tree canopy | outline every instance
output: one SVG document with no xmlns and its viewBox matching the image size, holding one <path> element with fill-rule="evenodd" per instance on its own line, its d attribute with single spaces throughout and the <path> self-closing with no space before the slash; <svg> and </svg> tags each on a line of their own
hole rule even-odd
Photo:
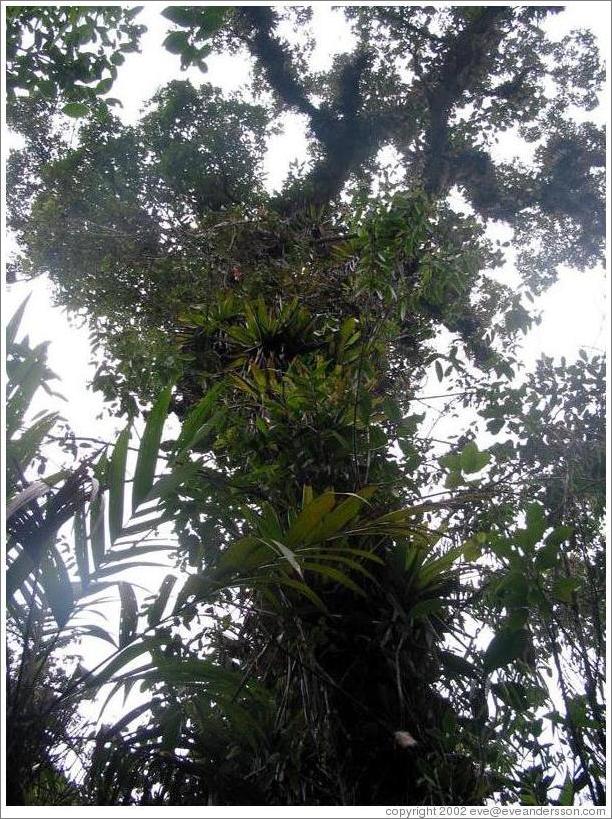
<svg viewBox="0 0 612 819">
<path fill-rule="evenodd" d="M 323 71 L 312 68 L 317 35 L 310 7 L 168 7 L 165 46 L 183 70 L 221 52 L 251 62 L 251 87 L 229 95 L 207 82 L 173 81 L 154 95 L 136 125 L 125 125 L 105 96 L 126 52 L 138 47 L 137 10 L 29 7 L 8 16 L 9 123 L 25 141 L 8 159 L 8 220 L 21 248 L 8 270 L 17 280 L 48 273 L 58 303 L 88 322 L 97 369 L 92 384 L 128 426 L 118 439 L 33 492 L 27 476 L 57 418 L 27 428 L 25 413 L 34 390 L 48 381 L 43 352 L 16 340 L 19 315 L 11 325 L 10 358 L 13 463 L 8 495 L 10 605 L 16 658 L 8 667 L 14 726 L 24 722 L 24 668 L 38 655 L 55 693 L 45 712 L 64 725 L 70 705 L 106 685 L 115 693 L 140 686 L 141 700 L 134 712 L 84 738 L 81 781 L 69 782 L 55 750 L 76 741 L 65 733 L 31 746 L 55 787 L 79 804 L 412 805 L 605 803 L 605 544 L 605 358 L 583 354 L 575 363 L 542 358 L 532 373 L 522 373 L 519 343 L 537 319 L 530 305 L 555 281 L 561 265 L 590 269 L 603 259 L 605 131 L 574 112 L 594 109 L 603 74 L 592 33 L 584 29 L 555 42 L 545 32 L 553 7 L 467 6 L 346 6 L 336 12 L 353 31 L 353 46 Z M 105 664 L 67 676 L 50 663 L 57 637 L 80 633 L 75 622 L 99 592 L 118 585 L 121 612 L 116 632 L 85 630 L 117 648 Z M 307 122 L 309 152 L 278 191 L 269 191 L 263 172 L 266 146 L 291 112 Z M 150 599 L 116 574 L 130 561 L 142 566 L 157 545 L 140 534 L 168 522 L 173 525 L 172 571 Z M 439 415 L 457 418 L 449 440 L 437 440 L 426 395 L 434 377 L 444 400 Z M 499 225 L 511 231 L 518 278 L 508 282 Z M 524 148 L 524 161 L 499 159 L 498 140 L 511 132 Z M 133 474 L 126 468 L 132 425 L 144 424 Z M 74 539 L 61 551 L 54 545 L 61 523 L 74 519 Z M 27 781 L 14 798 L 40 801 L 44 788 Z M 77 142 L 65 139 L 65 116 L 78 124 Z M 170 412 L 181 421 L 178 435 L 163 434 Z M 385 175 L 383 149 L 394 151 L 394 174 Z"/>
</svg>

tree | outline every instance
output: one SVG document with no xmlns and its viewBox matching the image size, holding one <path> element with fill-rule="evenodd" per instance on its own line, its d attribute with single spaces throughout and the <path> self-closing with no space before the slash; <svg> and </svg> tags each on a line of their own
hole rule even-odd
<svg viewBox="0 0 612 819">
<path fill-rule="evenodd" d="M 94 106 L 81 127 L 77 148 L 59 145 L 49 162 L 27 149 L 10 160 L 12 221 L 23 251 L 15 274 L 50 273 L 59 302 L 87 317 L 100 358 L 95 383 L 119 412 L 132 416 L 154 399 L 148 422 L 160 435 L 166 405 L 183 421 L 179 437 L 163 442 L 169 464 L 159 502 L 178 532 L 177 565 L 187 577 L 175 588 L 171 576 L 144 608 L 124 589 L 131 625 L 118 655 L 93 677 L 96 684 L 142 685 L 148 698 L 141 708 L 100 733 L 88 773 L 92 802 L 158 804 L 478 804 L 494 794 L 502 801 L 571 803 L 578 792 L 603 805 L 603 780 L 601 464 L 601 361 L 553 368 L 547 361 L 522 387 L 510 383 L 518 371 L 515 347 L 533 321 L 527 302 L 554 280 L 559 263 L 590 267 L 602 257 L 604 132 L 568 120 L 569 105 L 593 108 L 601 75 L 592 36 L 582 31 L 557 44 L 548 40 L 541 24 L 553 8 L 348 7 L 342 12 L 355 31 L 356 47 L 318 75 L 308 70 L 308 41 L 291 45 L 279 36 L 280 22 L 305 25 L 310 9 L 170 7 L 163 14 L 176 26 L 165 42 L 187 68 L 217 48 L 251 55 L 255 88 L 270 93 L 265 105 L 178 81 L 161 90 L 138 125 L 126 127 L 106 108 Z M 432 364 L 440 383 L 480 412 L 495 437 L 505 425 L 517 436 L 480 451 L 476 426 L 463 430 L 449 451 L 440 451 L 413 409 Z M 310 167 L 293 173 L 280 193 L 267 194 L 261 172 L 265 138 L 289 110 L 306 116 L 311 143 Z M 502 251 L 486 234 L 491 220 L 508 223 L 519 246 L 520 289 L 501 284 L 488 271 L 503 264 Z M 513 126 L 534 149 L 531 167 L 495 161 L 495 138 Z M 39 141 L 45 102 L 33 98 L 14 122 L 30 146 Z M 558 761 L 545 735 L 559 728 L 571 756 L 562 788 L 551 772 Z M 389 145 L 399 153 L 400 182 L 380 181 L 379 150 Z M 555 708 L 544 672 L 551 657 L 564 706 Z M 488 648 L 477 645 L 475 622 L 493 627 Z M 458 213 L 448 196 L 461 192 L 474 214 Z M 146 710 L 146 725 L 128 728 Z M 154 472 L 157 447 L 146 460 Z M 551 401 L 539 407 L 543 388 Z"/>
</svg>

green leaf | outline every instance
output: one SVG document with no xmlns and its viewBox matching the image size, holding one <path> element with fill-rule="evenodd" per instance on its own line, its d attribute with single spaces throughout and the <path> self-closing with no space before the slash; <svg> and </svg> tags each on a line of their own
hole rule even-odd
<svg viewBox="0 0 612 819">
<path fill-rule="evenodd" d="M 95 624 L 88 624 L 78 628 L 78 633 L 86 636 L 95 637 L 111 644 L 116 648 L 117 646 L 115 641 L 111 635 L 106 630 Z"/>
<path fill-rule="evenodd" d="M 511 544 L 507 539 L 502 537 L 495 533 L 492 533 L 490 537 L 490 543 L 491 549 L 496 556 L 500 558 L 504 558 L 511 561 L 515 555 Z"/>
<path fill-rule="evenodd" d="M 92 501 L 90 508 L 90 535 L 92 550 L 92 556 L 95 568 L 98 569 L 104 560 L 105 550 L 105 505 L 103 493 L 99 493 L 96 498 Z"/>
<path fill-rule="evenodd" d="M 152 500 L 166 498 L 175 494 L 179 487 L 189 482 L 201 474 L 199 464 L 193 460 L 174 468 L 171 473 L 160 477 L 153 485 L 143 501 L 148 502 Z M 151 513 L 147 508 L 146 513 Z"/>
<path fill-rule="evenodd" d="M 6 594 L 8 598 L 12 597 L 15 593 L 22 585 L 28 577 L 35 569 L 35 565 L 27 552 L 23 549 L 6 569 Z"/>
<path fill-rule="evenodd" d="M 467 444 L 460 454 L 460 461 L 462 471 L 467 474 L 478 472 L 486 466 L 490 460 L 490 453 L 486 452 L 480 452 L 475 442 L 472 441 Z"/>
<path fill-rule="evenodd" d="M 435 370 L 437 378 L 439 382 L 442 382 L 444 376 L 443 375 L 443 370 L 442 366 L 439 361 L 436 360 L 435 365 Z"/>
<path fill-rule="evenodd" d="M 56 91 L 56 87 L 55 83 L 51 80 L 40 80 L 38 83 L 38 88 L 42 95 L 51 100 L 55 95 Z"/>
<path fill-rule="evenodd" d="M 269 581 L 277 585 L 294 589 L 309 600 L 320 610 L 325 613 L 327 613 L 327 609 L 320 597 L 305 583 L 285 576 L 281 576 Z"/>
<path fill-rule="evenodd" d="M 281 542 L 273 539 L 269 545 L 264 539 L 262 542 L 274 549 L 280 551 L 281 555 L 286 559 L 299 576 L 303 579 L 302 569 L 294 552 Z"/>
<path fill-rule="evenodd" d="M 442 663 L 452 677 L 464 676 L 478 679 L 480 675 L 480 670 L 462 656 L 454 654 L 449 651 L 440 651 L 440 658 Z"/>
<path fill-rule="evenodd" d="M 206 684 L 217 693 L 223 695 L 232 695 L 240 683 L 240 678 L 236 672 L 227 670 L 209 660 L 192 658 L 186 659 L 173 658 L 168 660 L 158 654 L 154 654 L 154 662 L 157 668 L 140 672 L 135 672 L 138 678 L 181 685 L 199 685 Z"/>
<path fill-rule="evenodd" d="M 46 436 L 56 423 L 59 417 L 59 413 L 50 413 L 39 419 L 21 434 L 19 438 L 7 441 L 7 449 L 13 457 L 17 459 L 24 472 L 32 460 L 39 452 L 42 444 Z"/>
<path fill-rule="evenodd" d="M 46 355 L 46 344 L 34 348 L 11 374 L 10 380 L 7 386 L 7 401 L 5 419 L 6 435 L 8 440 L 16 433 L 20 426 L 35 393 L 44 382 L 47 370 L 45 365 Z"/>
<path fill-rule="evenodd" d="M 419 426 L 425 418 L 425 414 L 414 413 L 402 418 L 398 425 L 397 430 L 398 439 L 405 438 L 412 439 L 417 431 Z"/>
<path fill-rule="evenodd" d="M 190 597 L 195 597 L 195 601 L 198 602 L 209 598 L 216 588 L 210 577 L 203 575 L 196 575 L 194 574 L 189 576 L 178 594 L 173 610 L 172 614 L 179 614 Z"/>
<path fill-rule="evenodd" d="M 316 527 L 325 515 L 332 510 L 336 502 L 334 492 L 327 492 L 318 496 L 301 511 L 293 524 L 288 531 L 285 539 L 288 546 L 290 547 L 302 542 L 307 543 L 311 542 L 309 535 L 312 535 Z"/>
<path fill-rule="evenodd" d="M 425 619 L 430 615 L 438 613 L 442 608 L 444 604 L 444 600 L 436 598 L 430 598 L 418 602 L 411 606 L 408 613 L 409 617 L 414 620 Z"/>
<path fill-rule="evenodd" d="M 162 16 L 169 20 L 176 25 L 187 28 L 196 25 L 199 21 L 203 11 L 197 7 L 170 6 L 166 8 L 161 12 Z"/>
<path fill-rule="evenodd" d="M 335 548 L 331 549 L 325 549 L 308 554 L 308 561 L 322 562 L 326 565 L 330 563 L 338 563 L 345 566 L 376 584 L 376 581 L 371 572 L 364 567 L 362 563 L 354 559 L 355 555 L 349 556 L 352 550 L 348 549 L 344 550 L 342 554 L 338 554 L 338 549 Z M 309 567 L 309 562 L 304 561 L 304 568 L 305 572 Z M 372 554 L 366 552 L 365 560 L 371 559 Z"/>
<path fill-rule="evenodd" d="M 454 453 L 449 453 L 442 456 L 438 459 L 439 465 L 453 472 L 459 472 L 461 469 L 461 455 Z"/>
<path fill-rule="evenodd" d="M 351 521 L 358 515 L 366 499 L 372 496 L 376 490 L 376 487 L 366 487 L 354 495 L 347 498 L 326 514 L 308 538 L 307 543 L 321 542 L 335 535 L 339 532 Z"/>
<path fill-rule="evenodd" d="M 463 544 L 451 548 L 439 557 L 425 563 L 422 567 L 420 573 L 420 585 L 423 587 L 439 579 L 441 575 L 449 570 L 455 562 L 463 556 Z"/>
<path fill-rule="evenodd" d="M 394 423 L 400 423 L 402 420 L 402 412 L 397 402 L 388 397 L 383 400 L 382 408 L 387 418 Z"/>
<path fill-rule="evenodd" d="M 304 484 L 302 494 L 302 509 L 312 502 L 313 498 L 313 493 L 312 486 Z"/>
<path fill-rule="evenodd" d="M 578 694 L 569 698 L 567 702 L 568 716 L 576 729 L 583 729 L 589 727 L 591 721 L 589 718 L 587 710 L 587 701 L 585 695 Z"/>
<path fill-rule="evenodd" d="M 384 565 L 384 560 L 378 555 L 373 552 L 368 550 L 349 547 L 343 547 L 335 544 L 329 548 L 314 549 L 308 548 L 300 552 L 301 557 L 303 555 L 305 560 L 313 559 L 319 561 L 334 561 L 343 562 L 351 566 L 361 573 L 373 579 L 372 575 L 366 571 L 359 560 L 373 562 L 379 565 Z M 304 567 L 305 569 L 309 566 L 305 561 Z"/>
<path fill-rule="evenodd" d="M 528 644 L 529 638 L 529 633 L 524 629 L 502 629 L 493 637 L 486 650 L 484 657 L 484 668 L 486 673 L 489 673 L 496 669 L 506 666 L 514 660 L 521 657 Z"/>
<path fill-rule="evenodd" d="M 180 54 L 184 51 L 189 48 L 189 42 L 187 34 L 183 32 L 170 32 L 165 39 L 163 43 L 164 47 L 171 53 L 176 54 Z"/>
<path fill-rule="evenodd" d="M 466 561 L 470 562 L 477 560 L 481 553 L 481 547 L 474 539 L 469 539 L 464 543 L 463 548 L 463 555 Z"/>
<path fill-rule="evenodd" d="M 542 547 L 537 553 L 535 557 L 535 566 L 538 570 L 545 571 L 550 569 L 556 566 L 559 558 L 559 543 L 552 542 Z"/>
<path fill-rule="evenodd" d="M 177 579 L 175 575 L 167 575 L 162 582 L 158 595 L 154 602 L 150 605 L 147 615 L 149 628 L 157 625 L 162 618 L 164 610 L 167 604 L 171 592 L 175 584 Z"/>
<path fill-rule="evenodd" d="M 558 578 L 553 584 L 551 592 L 554 599 L 560 602 L 567 603 L 571 603 L 573 599 L 573 595 L 581 585 L 581 581 L 577 578 Z"/>
<path fill-rule="evenodd" d="M 156 638 L 149 637 L 141 642 L 128 645 L 112 658 L 105 667 L 96 674 L 88 678 L 86 684 L 87 688 L 97 688 L 111 681 L 116 673 L 142 655 L 149 652 L 154 648 L 162 645 L 162 641 Z"/>
<path fill-rule="evenodd" d="M 89 107 L 86 103 L 72 102 L 64 105 L 62 109 L 63 113 L 70 117 L 75 118 L 81 118 L 85 116 L 89 113 Z"/>
<path fill-rule="evenodd" d="M 527 577 L 523 571 L 516 570 L 512 570 L 503 578 L 497 587 L 496 595 L 512 606 L 521 606 L 525 604 L 529 590 L 529 582 Z"/>
<path fill-rule="evenodd" d="M 364 591 L 345 573 L 333 567 L 318 563 L 308 562 L 305 568 L 344 586 L 359 595 L 365 597 Z"/>
<path fill-rule="evenodd" d="M 545 544 L 559 545 L 568 539 L 573 534 L 574 528 L 566 525 L 560 525 L 553 530 L 545 539 Z"/>
<path fill-rule="evenodd" d="M 251 536 L 247 536 L 232 542 L 221 555 L 219 560 L 218 569 L 221 575 L 236 569 L 241 571 L 250 570 L 269 562 L 269 546 L 265 545 L 263 541 L 258 538 Z"/>
<path fill-rule="evenodd" d="M 72 587 L 68 572 L 61 556 L 55 546 L 51 546 L 43 555 L 40 565 L 40 583 L 54 618 L 60 628 L 64 627 L 73 611 L 74 603 Z"/>
<path fill-rule="evenodd" d="M 119 45 L 119 51 L 126 53 L 137 52 L 139 49 L 137 43 L 133 42 L 129 42 L 127 43 L 123 43 Z"/>
<path fill-rule="evenodd" d="M 105 94 L 109 92 L 113 84 L 113 78 L 106 78 L 97 83 L 95 88 L 95 92 L 97 95 L 101 95 Z"/>
<path fill-rule="evenodd" d="M 145 540 L 139 539 L 134 545 L 126 548 L 119 548 L 113 547 L 106 556 L 105 562 L 117 564 L 114 569 L 119 570 L 122 566 L 121 561 L 132 558 L 137 558 L 152 552 L 167 552 L 175 549 L 175 546 L 168 544 L 150 543 Z"/>
<path fill-rule="evenodd" d="M 180 434 L 176 442 L 175 449 L 176 453 L 181 453 L 191 448 L 199 436 L 200 431 L 204 423 L 211 416 L 211 411 L 216 408 L 220 395 L 225 388 L 225 384 L 219 384 L 214 387 L 192 408 L 183 422 Z"/>
<path fill-rule="evenodd" d="M 528 623 L 530 614 L 528 606 L 519 604 L 517 608 L 510 612 L 505 622 L 506 628 L 513 630 L 519 629 L 525 627 Z M 527 602 L 529 602 L 528 598 Z"/>
<path fill-rule="evenodd" d="M 513 681 L 505 680 L 504 682 L 493 684 L 491 690 L 501 701 L 518 712 L 523 712 L 528 710 L 530 706 L 526 688 L 521 684 Z"/>
<path fill-rule="evenodd" d="M 526 514 L 526 528 L 517 531 L 515 538 L 517 544 L 523 547 L 527 551 L 531 550 L 541 539 L 547 527 L 546 519 L 543 508 L 539 503 L 534 502 L 528 506 Z"/>
<path fill-rule="evenodd" d="M 83 586 L 83 590 L 87 588 L 89 581 L 89 563 L 87 543 L 85 511 L 84 507 L 80 507 L 75 513 L 74 522 L 74 532 L 75 554 L 79 576 Z"/>
<path fill-rule="evenodd" d="M 124 500 L 125 492 L 125 472 L 130 431 L 128 427 L 119 434 L 109 465 L 109 524 L 111 541 L 113 541 L 120 535 L 123 525 Z"/>
<path fill-rule="evenodd" d="M 563 806 L 574 806 L 574 783 L 569 773 L 566 777 L 564 784 L 559 794 L 558 805 Z"/>
<path fill-rule="evenodd" d="M 18 329 L 22 319 L 26 306 L 31 296 L 30 292 L 21 303 L 9 321 L 6 326 L 6 345 L 7 351 L 11 346 L 15 340 Z"/>
<path fill-rule="evenodd" d="M 132 587 L 129 583 L 123 582 L 118 583 L 121 606 L 120 615 L 119 638 L 119 647 L 122 648 L 128 644 L 133 638 L 137 630 L 138 622 L 138 606 L 136 597 Z"/>
<path fill-rule="evenodd" d="M 180 741 L 181 735 L 181 729 L 184 719 L 183 713 L 180 707 L 167 709 L 162 715 L 160 719 L 161 726 L 163 730 L 161 746 L 162 751 L 174 753 Z"/>
<path fill-rule="evenodd" d="M 495 418 L 487 422 L 487 428 L 490 433 L 494 435 L 498 434 L 505 424 L 505 420 L 502 418 Z"/>
<path fill-rule="evenodd" d="M 101 729 L 100 736 L 105 741 L 109 741 L 110 738 L 118 734 L 134 720 L 151 709 L 151 702 L 144 702 L 137 706 L 122 717 L 111 726 L 105 727 Z"/>
<path fill-rule="evenodd" d="M 126 10 L 125 11 L 125 16 L 126 20 L 130 21 L 134 19 L 144 9 L 144 5 L 140 5 L 138 6 L 134 6 Z"/>
<path fill-rule="evenodd" d="M 133 568 L 158 567 L 162 567 L 167 566 L 167 564 L 157 562 L 140 560 L 131 562 L 113 563 L 104 566 L 91 575 L 92 580 L 96 580 L 96 588 L 99 584 L 97 582 L 100 578 L 104 578 L 125 570 Z"/>
<path fill-rule="evenodd" d="M 140 443 L 135 470 L 132 492 L 132 512 L 136 509 L 145 499 L 152 488 L 163 428 L 167 417 L 169 404 L 171 396 L 171 388 L 167 387 L 160 395 L 150 411 Z"/>
<path fill-rule="evenodd" d="M 223 23 L 227 13 L 232 7 L 218 6 L 209 6 L 205 8 L 199 21 L 200 25 L 198 31 L 198 37 L 208 37 L 215 33 L 220 28 Z"/>
<path fill-rule="evenodd" d="M 464 482 L 463 478 L 460 472 L 456 471 L 451 471 L 446 477 L 444 485 L 446 489 L 454 489 L 462 485 Z"/>
</svg>

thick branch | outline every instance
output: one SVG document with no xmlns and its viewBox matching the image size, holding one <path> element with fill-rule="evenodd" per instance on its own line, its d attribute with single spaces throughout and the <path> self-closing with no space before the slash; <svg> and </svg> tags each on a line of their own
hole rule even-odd
<svg viewBox="0 0 612 819">
<path fill-rule="evenodd" d="M 247 30 L 244 36 L 245 42 L 252 56 L 256 58 L 263 69 L 267 80 L 271 87 L 285 105 L 309 116 L 312 129 L 316 136 L 323 141 L 331 123 L 326 112 L 315 107 L 308 99 L 304 89 L 298 80 L 291 56 L 278 38 L 272 33 L 276 20 L 276 14 L 270 7 L 241 7 L 241 15 L 246 24 Z"/>
<path fill-rule="evenodd" d="M 436 72 L 435 81 L 431 85 L 425 80 L 429 112 L 429 124 L 426 135 L 426 147 L 424 173 L 424 187 L 431 194 L 439 194 L 447 187 L 449 180 L 450 163 L 449 120 L 453 109 L 460 101 L 462 94 L 471 88 L 487 67 L 503 35 L 500 24 L 508 15 L 510 10 L 505 7 L 486 7 L 456 36 L 449 46 L 442 63 Z"/>
<path fill-rule="evenodd" d="M 277 18 L 272 9 L 264 7 L 245 7 L 240 10 L 247 29 L 243 37 L 252 55 L 258 60 L 271 87 L 285 105 L 308 116 L 311 130 L 321 145 L 321 157 L 307 178 L 294 188 L 287 191 L 280 204 L 283 209 L 290 210 L 305 203 L 324 204 L 339 193 L 351 170 L 365 160 L 378 145 L 380 130 L 372 127 L 360 115 L 361 102 L 360 79 L 370 59 L 370 54 L 357 52 L 340 74 L 337 94 L 328 106 L 318 108 L 310 102 L 303 87 L 300 83 L 289 52 L 272 32 Z"/>
</svg>

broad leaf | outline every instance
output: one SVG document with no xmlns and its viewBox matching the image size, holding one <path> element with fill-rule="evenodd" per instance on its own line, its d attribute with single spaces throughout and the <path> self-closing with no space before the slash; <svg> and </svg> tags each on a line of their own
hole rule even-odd
<svg viewBox="0 0 612 819">
<path fill-rule="evenodd" d="M 558 601 L 569 604 L 572 603 L 574 593 L 581 587 L 581 582 L 579 578 L 564 577 L 556 580 L 553 584 L 551 591 L 553 598 Z"/>
<path fill-rule="evenodd" d="M 174 54 L 180 54 L 189 48 L 189 40 L 186 33 L 175 31 L 168 34 L 163 43 L 164 47 L 170 52 Z"/>
<path fill-rule="evenodd" d="M 55 546 L 51 546 L 43 555 L 40 565 L 40 583 L 54 618 L 60 628 L 64 627 L 72 613 L 74 604 L 72 585 L 64 561 Z"/>
<path fill-rule="evenodd" d="M 334 492 L 326 492 L 316 498 L 304 507 L 287 533 L 285 539 L 288 546 L 291 547 L 303 542 L 307 543 L 312 542 L 310 536 L 312 536 L 316 527 L 322 519 L 336 504 Z"/>
<path fill-rule="evenodd" d="M 496 634 L 487 647 L 484 657 L 484 666 L 485 672 L 489 673 L 496 669 L 503 667 L 522 656 L 528 644 L 529 638 L 529 633 L 524 629 L 510 630 L 512 629 L 503 629 Z"/>
<path fill-rule="evenodd" d="M 157 597 L 149 607 L 147 614 L 149 628 L 157 625 L 162 618 L 166 606 L 171 592 L 177 580 L 176 575 L 167 575 L 163 580 Z"/>
<path fill-rule="evenodd" d="M 89 113 L 89 107 L 87 104 L 78 102 L 71 102 L 64 105 L 62 109 L 63 113 L 70 117 L 75 118 L 81 118 L 85 116 Z"/>
<path fill-rule="evenodd" d="M 152 489 L 163 428 L 167 416 L 171 393 L 171 388 L 167 387 L 162 392 L 150 411 L 141 440 L 138 452 L 132 491 L 132 510 L 142 503 Z"/>
<path fill-rule="evenodd" d="M 87 588 L 89 581 L 89 561 L 87 540 L 85 511 L 84 507 L 80 507 L 77 511 L 74 518 L 74 534 L 75 554 L 79 575 L 84 589 Z"/>
<path fill-rule="evenodd" d="M 111 541 L 113 541 L 120 535 L 123 525 L 125 486 L 125 473 L 130 431 L 128 427 L 119 434 L 109 465 L 109 524 Z"/>
<path fill-rule="evenodd" d="M 460 460 L 461 470 L 467 474 L 478 472 L 486 466 L 490 460 L 490 453 L 486 452 L 480 452 L 475 442 L 469 442 L 463 449 L 460 455 Z"/>
<path fill-rule="evenodd" d="M 31 292 L 24 299 L 6 325 L 6 344 L 7 350 L 14 343 L 19 326 L 23 317 L 24 311 L 31 296 Z"/>
<path fill-rule="evenodd" d="M 120 649 L 126 646 L 133 638 L 137 630 L 138 622 L 138 606 L 136 597 L 132 587 L 129 583 L 123 582 L 119 582 L 119 590 L 121 606 L 120 611 L 119 642 Z"/>
<path fill-rule="evenodd" d="M 90 505 L 90 535 L 92 550 L 92 556 L 95 568 L 98 569 L 104 560 L 105 552 L 105 533 L 106 529 L 105 524 L 105 507 L 104 494 L 100 492 Z"/>
</svg>

